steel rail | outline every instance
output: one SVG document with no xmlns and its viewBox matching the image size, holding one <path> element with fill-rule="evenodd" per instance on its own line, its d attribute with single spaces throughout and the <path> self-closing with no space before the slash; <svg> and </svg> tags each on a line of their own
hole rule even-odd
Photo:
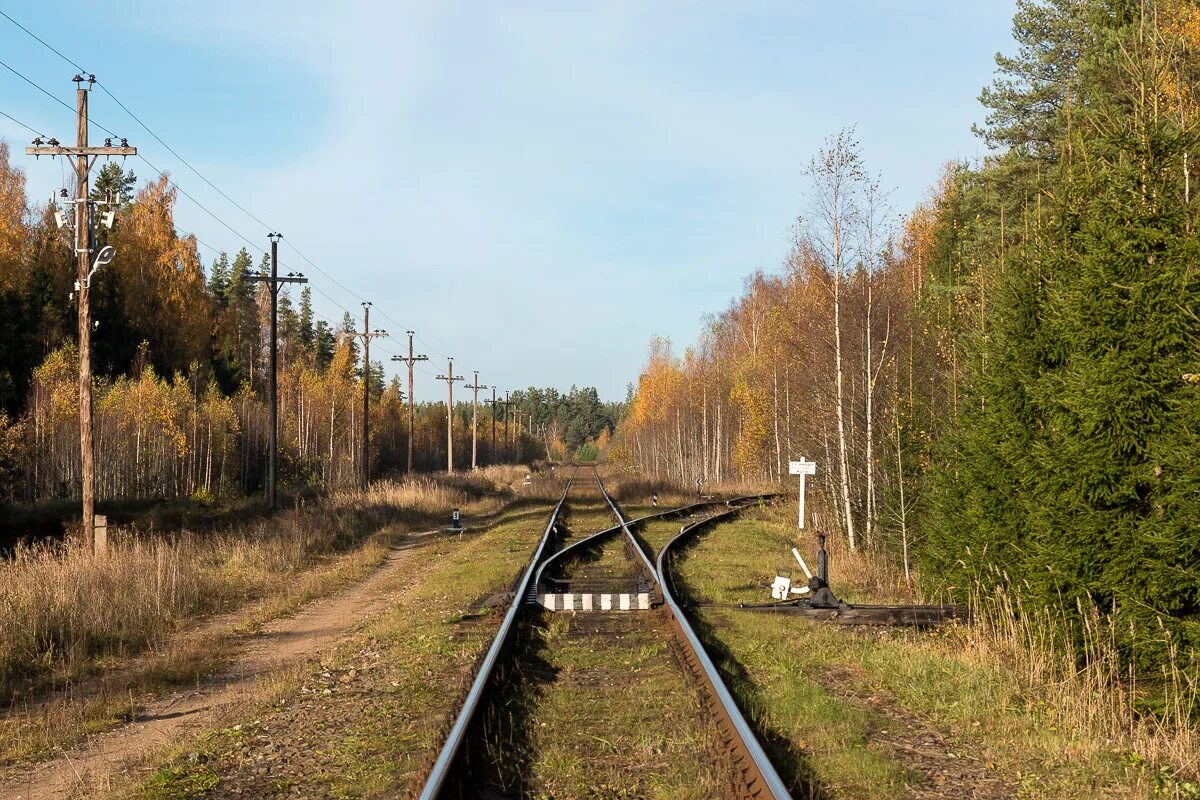
<svg viewBox="0 0 1200 800">
<path fill-rule="evenodd" d="M 730 723 L 739 746 L 750 760 L 739 764 L 748 791 L 751 797 L 775 800 L 791 800 L 791 794 L 765 752 L 697 635 L 692 628 L 672 591 L 672 580 L 668 571 L 673 547 L 706 525 L 735 513 L 747 506 L 743 505 L 726 510 L 685 526 L 658 553 L 657 570 L 664 603 L 673 623 L 683 640 L 694 653 L 704 680 L 713 696 L 720 704 L 722 713 Z"/>
<path fill-rule="evenodd" d="M 544 572 L 551 565 L 594 542 L 600 538 L 623 530 L 623 525 L 619 524 L 585 537 L 568 545 L 545 559 L 539 567 L 535 576 L 534 585 L 541 586 Z M 713 500 L 694 503 L 684 506 L 666 509 L 629 520 L 626 525 L 631 526 L 640 524 L 646 521 L 678 514 L 686 514 L 699 507 L 723 504 L 728 504 L 737 500 Z"/>
<path fill-rule="evenodd" d="M 602 495 L 619 523 L 619 527 L 624 531 L 628 542 L 640 558 L 648 576 L 657 588 L 659 582 L 659 575 L 650 559 L 641 545 L 633 535 L 626 518 L 608 493 L 599 477 L 598 469 L 596 469 L 596 477 Z"/>
<path fill-rule="evenodd" d="M 465 738 L 471 721 L 491 679 L 492 672 L 511 633 L 529 585 L 555 527 L 559 515 L 578 472 L 578 468 L 568 479 L 562 494 L 553 509 L 544 532 L 528 567 L 524 572 L 505 617 L 478 671 L 465 700 L 432 768 L 420 795 L 421 800 L 434 800 L 442 789 Z"/>
</svg>

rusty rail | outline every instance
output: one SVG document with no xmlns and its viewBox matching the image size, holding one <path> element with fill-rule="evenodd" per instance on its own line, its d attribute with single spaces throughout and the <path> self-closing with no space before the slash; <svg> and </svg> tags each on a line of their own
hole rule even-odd
<svg viewBox="0 0 1200 800">
<path fill-rule="evenodd" d="M 680 532 L 665 545 L 658 554 L 657 567 L 665 606 L 680 640 L 686 644 L 689 652 L 685 653 L 685 664 L 707 690 L 706 705 L 716 718 L 723 745 L 730 751 L 740 782 L 736 793 L 741 796 L 765 800 L 790 800 L 791 794 L 766 754 L 688 620 L 674 593 L 669 568 L 673 555 L 673 549 L 708 524 L 736 513 L 749 504 L 738 505 L 681 528 Z"/>
<path fill-rule="evenodd" d="M 726 750 L 738 776 L 738 785 L 731 788 L 734 795 L 759 800 L 791 800 L 791 795 L 763 750 L 672 593 L 665 571 L 672 546 L 702 526 L 760 501 L 760 496 L 725 502 L 730 508 L 684 527 L 658 554 L 657 570 L 628 526 L 634 522 L 688 511 L 711 503 L 698 503 L 683 508 L 669 509 L 631 521 L 626 519 L 605 489 L 597 471 L 595 480 L 619 524 L 579 541 L 551 556 L 546 556 L 545 551 L 578 470 L 577 464 L 576 471 L 568 481 L 548 521 L 542 538 L 516 589 L 510 608 L 475 677 L 470 690 L 419 796 L 423 800 L 444 797 L 456 763 L 470 727 L 490 684 L 500 656 L 517 627 L 515 623 L 530 588 L 536 586 L 547 564 L 565 553 L 598 537 L 622 530 L 661 594 L 675 631 L 682 663 L 696 678 Z"/>
<path fill-rule="evenodd" d="M 542 557 L 578 470 L 566 481 L 562 494 L 553 509 L 540 541 L 528 566 L 516 588 L 513 599 L 499 630 L 481 664 L 465 700 L 431 770 L 420 795 L 421 800 L 432 800 L 439 795 L 465 739 L 471 722 L 485 693 L 494 668 L 513 630 L 525 594 Z"/>
</svg>

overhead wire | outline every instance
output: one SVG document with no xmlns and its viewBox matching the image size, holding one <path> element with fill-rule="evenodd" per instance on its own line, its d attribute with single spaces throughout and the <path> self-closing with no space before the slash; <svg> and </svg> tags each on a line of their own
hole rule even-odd
<svg viewBox="0 0 1200 800">
<path fill-rule="evenodd" d="M 103 82 L 95 81 L 96 85 L 157 142 L 222 197 L 268 231 L 274 229 L 219 187 L 166 142 L 124 103 Z M 140 153 L 138 157 L 171 186 L 235 236 L 262 255 L 266 251 L 237 230 L 189 193 Z M 363 302 L 367 302 L 365 298 L 324 270 L 284 236 L 283 241 L 305 262 L 325 278 L 351 296 Z M 58 50 L 8 14 L 0 10 L 2 16 L 68 64 L 91 77 L 90 72 Z M 69 111 L 76 112 L 70 105 L 5 62 L 0 61 L 0 65 Z M 321 295 L 346 313 L 351 312 L 325 292 L 314 286 Z M 406 327 L 382 309 L 377 309 L 379 315 L 400 328 Z M 112 136 L 119 136 L 114 131 L 89 117 L 89 123 Z M 40 136 L 45 136 L 4 112 L 0 113 Z M 423 345 L 436 354 L 448 357 L 418 336 Z M 211 245 L 204 245 L 217 252 Z"/>
<path fill-rule="evenodd" d="M 0 14 L 41 44 L 69 64 L 83 72 L 89 72 L 87 70 L 55 48 L 2 10 L 0 10 Z"/>
<path fill-rule="evenodd" d="M 20 126 L 40 137 L 45 137 L 47 136 L 31 126 L 14 117 L 6 112 L 0 110 L 0 116 L 3 116 Z"/>
<path fill-rule="evenodd" d="M 96 83 L 105 93 L 111 99 L 160 144 L 177 159 L 186 166 L 212 189 L 268 231 L 273 229 L 218 187 L 167 143 L 123 103 L 102 82 L 98 81 Z"/>
</svg>

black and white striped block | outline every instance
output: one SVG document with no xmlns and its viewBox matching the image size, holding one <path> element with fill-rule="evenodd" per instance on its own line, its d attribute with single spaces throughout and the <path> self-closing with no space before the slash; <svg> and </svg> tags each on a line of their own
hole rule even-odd
<svg viewBox="0 0 1200 800">
<path fill-rule="evenodd" d="M 639 592 L 637 593 L 546 593 L 538 596 L 538 604 L 551 611 L 616 611 L 649 610 L 651 607 L 650 592 Z"/>
</svg>

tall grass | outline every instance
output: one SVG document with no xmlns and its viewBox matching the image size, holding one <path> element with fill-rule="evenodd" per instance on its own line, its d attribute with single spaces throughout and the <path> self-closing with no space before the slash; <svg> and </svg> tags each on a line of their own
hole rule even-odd
<svg viewBox="0 0 1200 800">
<path fill-rule="evenodd" d="M 1074 608 L 1032 606 L 1023 598 L 1020 585 L 999 573 L 978 582 L 969 601 L 974 623 L 951 629 L 947 637 L 925 640 L 925 644 L 999 678 L 1003 685 L 994 687 L 1014 705 L 1030 708 L 1060 729 L 1074 732 L 1080 745 L 1100 751 L 1125 753 L 1155 768 L 1167 796 L 1200 798 L 1200 684 L 1195 653 L 1183 653 L 1164 626 L 1161 635 L 1167 656 L 1155 674 L 1135 671 L 1122 655 L 1114 615 L 1103 614 L 1093 605 L 1077 604 Z M 906 583 L 901 565 L 881 552 L 862 548 L 851 552 L 842 536 L 827 537 L 833 590 L 851 601 L 917 603 L 930 601 L 917 586 Z M 818 512 L 817 521 L 822 530 L 835 531 L 827 514 Z"/>
<path fill-rule="evenodd" d="M 85 676 L 113 658 L 131 655 L 151 647 L 188 621 L 281 590 L 328 554 L 355 547 L 369 534 L 393 523 L 436 524 L 450 508 L 485 509 L 498 501 L 485 495 L 492 485 L 485 478 L 442 480 L 418 478 L 376 484 L 366 493 L 338 493 L 319 502 L 280 512 L 275 517 L 216 533 L 179 532 L 166 537 L 115 531 L 107 553 L 98 557 L 76 543 L 19 545 L 0 565 L 0 697 L 11 701 L 31 691 Z"/>
<path fill-rule="evenodd" d="M 1019 592 L 997 587 L 986 590 L 981 583 L 973 597 L 974 624 L 957 632 L 962 656 L 1009 678 L 1016 686 L 1023 700 L 1097 749 L 1126 752 L 1158 768 L 1166 790 L 1179 797 L 1200 797 L 1200 695 L 1194 654 L 1182 654 L 1165 626 L 1161 630 L 1167 655 L 1156 674 L 1139 673 L 1123 659 L 1118 642 L 1122 638 L 1112 615 L 1103 614 L 1093 605 L 1078 604 L 1071 614 L 1063 607 L 1029 607 Z"/>
</svg>

